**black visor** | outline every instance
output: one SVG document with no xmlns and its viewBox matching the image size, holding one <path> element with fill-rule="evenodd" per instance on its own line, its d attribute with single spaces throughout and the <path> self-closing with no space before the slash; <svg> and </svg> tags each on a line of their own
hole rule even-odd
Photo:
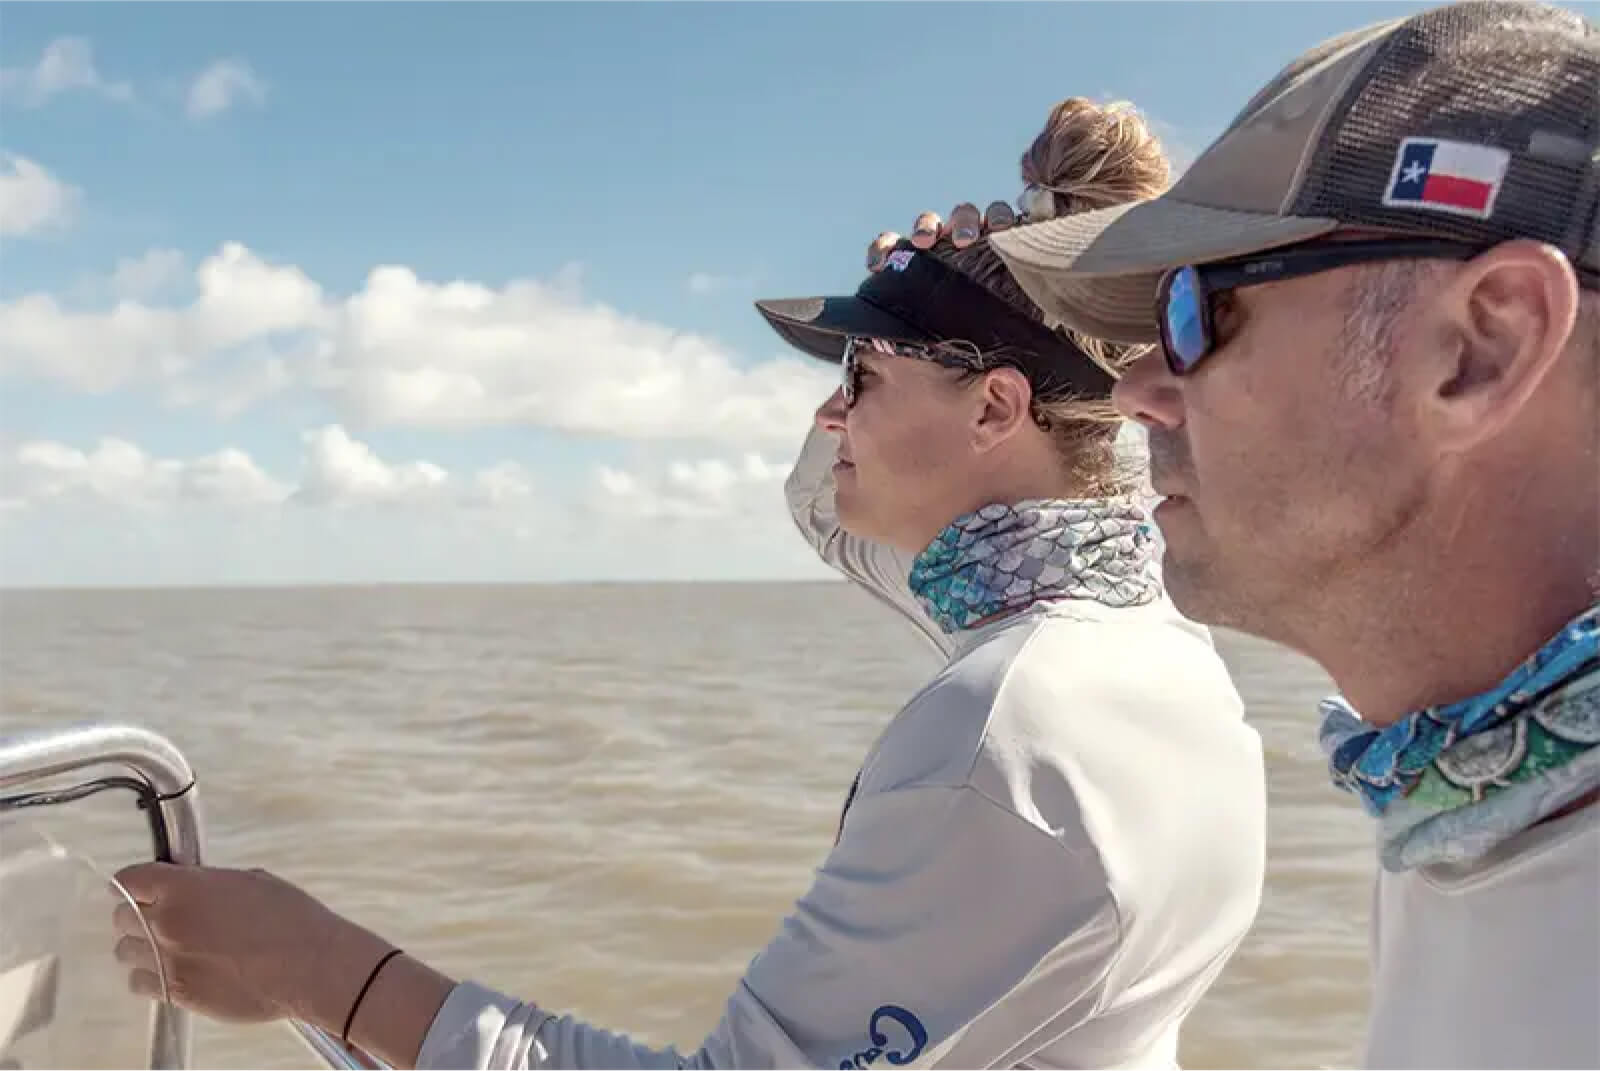
<svg viewBox="0 0 1600 1071">
<path fill-rule="evenodd" d="M 889 254 L 885 268 L 868 276 L 853 296 L 757 300 L 756 309 L 785 341 L 813 357 L 836 363 L 841 360 L 848 336 L 873 337 L 908 343 L 967 342 L 985 353 L 1002 349 L 1029 377 L 1039 397 L 1065 393 L 1102 397 L 1109 395 L 1115 379 L 1063 335 L 1030 318 L 933 254 L 925 253 L 903 240 Z"/>
</svg>

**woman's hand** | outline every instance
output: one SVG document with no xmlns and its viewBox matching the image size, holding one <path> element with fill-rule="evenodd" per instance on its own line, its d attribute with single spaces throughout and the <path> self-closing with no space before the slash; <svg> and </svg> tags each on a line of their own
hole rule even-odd
<svg viewBox="0 0 1600 1071">
<path fill-rule="evenodd" d="M 933 212 L 922 212 L 914 222 L 911 241 L 916 248 L 928 249 L 947 239 L 956 249 L 963 249 L 973 244 L 986 234 L 1007 229 L 1016 224 L 1018 218 L 1014 209 L 1004 201 L 993 201 L 981 216 L 974 204 L 965 201 L 953 208 L 948 223 Z M 880 271 L 886 263 L 887 255 L 902 238 L 897 232 L 884 231 L 870 243 L 867 258 L 868 271 Z"/>
<path fill-rule="evenodd" d="M 142 912 L 156 943 L 152 945 L 132 908 L 123 903 L 115 909 L 114 923 L 121 937 L 114 950 L 117 959 L 131 969 L 130 986 L 133 992 L 159 999 L 162 995 L 156 957 L 164 971 L 171 1002 L 222 1021 L 256 1023 L 294 1017 L 336 1032 L 342 1028 L 342 1018 L 373 966 L 391 946 L 370 932 L 340 916 L 297 887 L 265 871 L 147 863 L 126 868 L 116 876 Z"/>
</svg>

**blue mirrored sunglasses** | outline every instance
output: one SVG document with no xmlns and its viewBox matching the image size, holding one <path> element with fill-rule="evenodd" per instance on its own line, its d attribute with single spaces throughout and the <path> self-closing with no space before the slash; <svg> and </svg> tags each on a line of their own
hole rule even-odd
<svg viewBox="0 0 1600 1071">
<path fill-rule="evenodd" d="M 1442 239 L 1379 238 L 1370 240 L 1324 241 L 1205 264 L 1182 266 L 1164 274 L 1158 288 L 1156 310 L 1167 366 L 1175 377 L 1192 372 L 1216 347 L 1213 299 L 1219 294 L 1245 286 L 1290 279 L 1350 265 L 1396 259 L 1423 258 L 1471 259 L 1486 250 L 1489 246 Z M 1600 276 L 1587 269 L 1579 269 L 1580 280 L 1586 288 L 1600 288 Z"/>
</svg>

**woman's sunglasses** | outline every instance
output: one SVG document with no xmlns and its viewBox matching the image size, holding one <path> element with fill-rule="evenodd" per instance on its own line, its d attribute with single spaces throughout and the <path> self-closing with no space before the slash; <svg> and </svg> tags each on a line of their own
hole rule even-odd
<svg viewBox="0 0 1600 1071">
<path fill-rule="evenodd" d="M 1467 260 L 1485 251 L 1488 246 L 1444 239 L 1382 239 L 1349 241 L 1327 241 L 1205 264 L 1185 266 L 1166 272 L 1158 287 L 1156 310 L 1167 366 L 1175 377 L 1192 372 L 1216 347 L 1213 297 L 1240 287 L 1300 277 L 1348 265 L 1406 258 L 1440 258 Z M 1588 288 L 1600 287 L 1600 276 L 1586 269 L 1579 269 L 1581 283 Z"/>
<path fill-rule="evenodd" d="M 847 407 L 853 405 L 860 391 L 860 353 L 864 351 L 890 356 L 907 357 L 931 362 L 947 368 L 966 370 L 979 368 L 981 361 L 976 349 L 970 358 L 964 358 L 960 354 L 942 351 L 925 345 L 864 336 L 847 336 L 841 360 L 842 394 Z"/>
</svg>

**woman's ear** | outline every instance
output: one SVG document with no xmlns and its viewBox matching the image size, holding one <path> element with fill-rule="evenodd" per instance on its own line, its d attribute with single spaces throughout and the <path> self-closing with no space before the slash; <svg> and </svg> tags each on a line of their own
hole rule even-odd
<svg viewBox="0 0 1600 1071">
<path fill-rule="evenodd" d="M 984 373 L 980 382 L 978 394 L 980 404 L 974 416 L 973 434 L 975 447 L 981 452 L 991 450 L 1008 440 L 1022 428 L 1031 424 L 1032 387 L 1024 374 L 1014 368 L 1002 367 Z"/>
</svg>

